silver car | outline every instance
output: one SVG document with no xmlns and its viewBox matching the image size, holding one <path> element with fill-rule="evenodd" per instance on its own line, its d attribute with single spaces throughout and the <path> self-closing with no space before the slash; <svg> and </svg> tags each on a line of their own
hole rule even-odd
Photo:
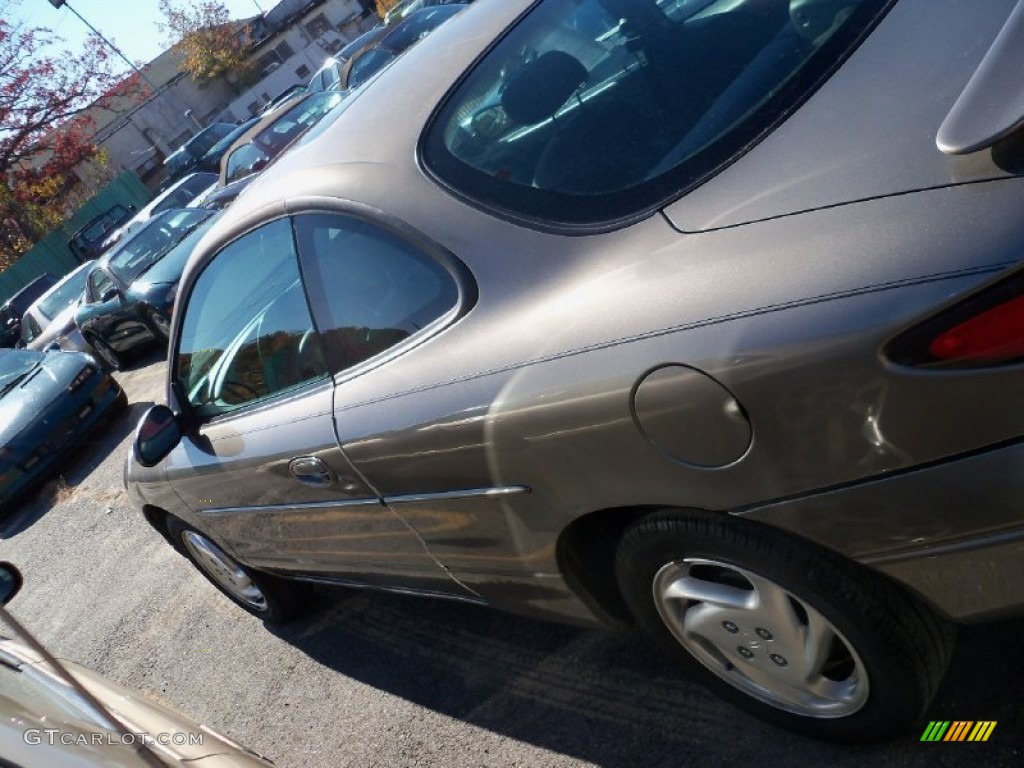
<svg viewBox="0 0 1024 768">
<path fill-rule="evenodd" d="M 305 582 L 355 584 L 469 601 L 555 620 L 639 624 L 691 673 L 732 701 L 779 726 L 833 740 L 872 740 L 903 732 L 925 714 L 951 656 L 954 623 L 982 621 L 1024 608 L 1024 409 L 1018 405 L 1024 382 L 1024 146 L 1019 95 L 1024 2 L 933 0 L 485 0 L 470 7 L 351 97 L 246 192 L 196 247 L 180 288 L 171 336 L 166 406 L 155 406 L 140 424 L 126 482 L 150 522 L 236 603 L 270 622 L 288 617 Z"/>
<path fill-rule="evenodd" d="M 75 268 L 37 300 L 26 310 L 21 323 L 21 344 L 27 348 L 41 351 L 54 346 L 65 350 L 91 353 L 92 349 L 76 325 L 75 316 L 78 305 L 84 294 L 87 274 L 94 263 L 90 260 Z"/>
</svg>

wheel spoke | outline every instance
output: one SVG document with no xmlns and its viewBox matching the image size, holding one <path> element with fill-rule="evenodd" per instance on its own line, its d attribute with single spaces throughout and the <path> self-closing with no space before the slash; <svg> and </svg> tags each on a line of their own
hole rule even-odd
<svg viewBox="0 0 1024 768">
<path fill-rule="evenodd" d="M 788 593 L 772 581 L 746 572 L 745 577 L 752 583 L 756 597 L 758 614 L 773 626 L 773 632 L 778 640 L 792 648 L 802 647 L 805 628 L 795 609 Z"/>
<path fill-rule="evenodd" d="M 805 632 L 803 648 L 803 667 L 806 680 L 810 682 L 821 677 L 821 673 L 829 657 L 836 634 L 830 623 L 819 613 L 812 608 L 804 606 L 808 617 L 808 622 Z"/>
<path fill-rule="evenodd" d="M 712 604 L 705 603 L 688 608 L 683 615 L 682 630 L 685 635 L 692 638 L 712 638 L 721 630 L 721 623 L 726 612 L 721 608 Z"/>
<path fill-rule="evenodd" d="M 687 575 L 682 575 L 672 580 L 662 591 L 662 597 L 669 599 L 696 601 L 726 608 L 739 609 L 745 609 L 749 607 L 751 595 L 749 591 Z"/>
</svg>

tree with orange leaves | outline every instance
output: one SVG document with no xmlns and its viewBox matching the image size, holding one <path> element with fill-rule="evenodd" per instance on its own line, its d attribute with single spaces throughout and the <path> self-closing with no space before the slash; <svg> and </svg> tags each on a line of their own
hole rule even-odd
<svg viewBox="0 0 1024 768">
<path fill-rule="evenodd" d="M 193 0 L 187 5 L 182 5 L 174 0 L 160 0 L 160 9 L 165 18 L 165 23 L 160 26 L 170 45 L 177 45 L 183 54 L 182 69 L 197 81 L 209 80 L 224 76 L 236 84 L 245 82 L 253 72 L 254 66 L 248 57 L 247 50 L 251 42 L 249 31 L 245 25 L 231 19 L 228 9 L 219 0 Z"/>
<path fill-rule="evenodd" d="M 63 220 L 65 212 L 60 204 L 65 192 L 77 181 L 76 168 L 96 157 L 99 150 L 93 139 L 92 122 L 85 111 L 115 87 L 119 77 L 111 68 L 108 54 L 99 39 L 90 38 L 81 52 L 50 53 L 57 40 L 48 29 L 17 27 L 0 16 L 0 269 L 5 268 L 34 242 Z"/>
</svg>

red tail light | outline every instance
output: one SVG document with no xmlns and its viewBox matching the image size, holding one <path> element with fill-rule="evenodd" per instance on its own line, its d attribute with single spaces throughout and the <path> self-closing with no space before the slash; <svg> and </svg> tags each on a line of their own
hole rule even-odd
<svg viewBox="0 0 1024 768">
<path fill-rule="evenodd" d="M 898 336 L 886 347 L 886 355 L 895 362 L 908 365 L 928 367 L 986 367 L 1024 361 L 1024 273 L 1019 272 L 1012 277 L 986 289 Z"/>
<path fill-rule="evenodd" d="M 927 351 L 934 357 L 943 360 L 957 360 L 985 362 L 999 362 L 1024 356 L 1024 297 L 1018 297 L 963 322 L 934 338 Z"/>
</svg>

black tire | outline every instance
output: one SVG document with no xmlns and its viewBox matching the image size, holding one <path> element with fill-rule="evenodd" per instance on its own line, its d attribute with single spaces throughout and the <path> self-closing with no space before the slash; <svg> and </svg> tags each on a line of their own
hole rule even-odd
<svg viewBox="0 0 1024 768">
<path fill-rule="evenodd" d="M 618 545 L 616 567 L 620 588 L 639 625 L 706 686 L 739 707 L 778 726 L 813 737 L 840 742 L 874 742 L 901 735 L 920 722 L 943 677 L 953 649 L 955 629 L 918 600 L 881 575 L 831 552 L 767 526 L 721 514 L 669 509 L 642 518 L 626 529 Z M 811 623 L 830 639 L 819 645 L 817 672 L 809 670 Z M 819 691 L 843 691 L 833 711 Z M 749 594 L 751 598 L 739 609 L 733 599 Z M 724 598 L 708 584 L 725 589 Z M 818 687 L 805 683 L 814 674 Z"/>
<path fill-rule="evenodd" d="M 88 343 L 92 346 L 96 354 L 97 359 L 105 369 L 113 371 L 118 371 L 123 369 L 123 360 L 119 354 L 115 351 L 100 337 L 90 335 L 87 339 Z"/>
<path fill-rule="evenodd" d="M 170 324 L 170 320 L 157 310 L 153 308 L 149 308 L 146 313 L 147 317 L 147 322 L 153 335 L 159 342 L 164 343 L 169 340 Z"/>
<path fill-rule="evenodd" d="M 269 624 L 284 623 L 300 615 L 307 605 L 308 591 L 302 585 L 251 569 L 238 563 L 202 532 L 170 515 L 167 520 L 167 528 L 170 539 L 177 551 L 185 557 L 220 591 L 237 605 Z M 196 554 L 196 537 L 215 548 L 219 555 L 240 571 L 258 592 L 262 600 L 246 600 L 237 593 L 229 589 L 218 579 L 226 578 L 214 572 L 210 565 Z"/>
</svg>

